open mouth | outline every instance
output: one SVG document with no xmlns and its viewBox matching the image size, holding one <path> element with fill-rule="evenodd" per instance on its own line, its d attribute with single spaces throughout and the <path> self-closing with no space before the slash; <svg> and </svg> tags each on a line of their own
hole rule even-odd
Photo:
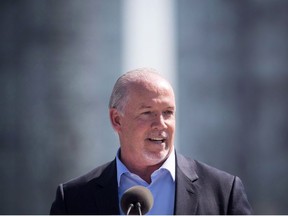
<svg viewBox="0 0 288 216">
<path fill-rule="evenodd" d="M 164 138 L 148 138 L 149 141 L 154 143 L 159 144 L 163 143 L 167 140 Z"/>
</svg>

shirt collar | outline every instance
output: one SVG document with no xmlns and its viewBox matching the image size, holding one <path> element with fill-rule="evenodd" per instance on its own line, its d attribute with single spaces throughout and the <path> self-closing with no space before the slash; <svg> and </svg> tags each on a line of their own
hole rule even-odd
<svg viewBox="0 0 288 216">
<path fill-rule="evenodd" d="M 175 180 L 175 151 L 173 150 L 170 154 L 169 156 L 163 164 L 158 170 L 162 169 L 166 169 L 170 174 L 174 182 Z M 116 156 L 117 175 L 117 177 L 118 187 L 120 184 L 121 176 L 125 173 L 131 173 L 127 168 L 121 161 L 119 157 L 120 151 L 120 147 L 119 149 Z M 153 172 L 155 173 L 157 170 Z"/>
</svg>

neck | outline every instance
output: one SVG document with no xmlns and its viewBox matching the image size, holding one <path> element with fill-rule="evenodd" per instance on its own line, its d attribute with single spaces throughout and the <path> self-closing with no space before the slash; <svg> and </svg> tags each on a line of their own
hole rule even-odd
<svg viewBox="0 0 288 216">
<path fill-rule="evenodd" d="M 137 175 L 149 184 L 151 183 L 151 177 L 152 173 L 161 167 L 164 162 L 165 161 L 161 161 L 160 163 L 153 165 L 144 165 L 137 163 L 130 162 L 130 160 L 128 160 L 124 157 L 121 157 L 121 154 L 119 154 L 119 158 L 122 162 L 127 168 L 130 172 L 135 174 Z"/>
</svg>

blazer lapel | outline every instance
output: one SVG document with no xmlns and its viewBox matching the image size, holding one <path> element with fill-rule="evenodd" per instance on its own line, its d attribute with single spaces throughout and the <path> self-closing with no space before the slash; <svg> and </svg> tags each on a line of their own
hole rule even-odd
<svg viewBox="0 0 288 216">
<path fill-rule="evenodd" d="M 94 191 L 97 209 L 97 214 L 102 214 L 102 215 L 106 214 L 111 215 L 117 215 L 120 213 L 119 208 L 118 188 L 117 183 L 116 161 L 115 160 L 106 167 L 94 186 L 95 192 Z"/>
<path fill-rule="evenodd" d="M 176 180 L 175 203 L 175 207 L 174 214 L 179 215 L 184 215 L 188 214 L 193 215 L 191 214 L 196 214 L 198 203 L 198 191 L 196 186 L 193 182 L 197 181 L 198 177 L 195 171 L 194 165 L 194 161 L 193 160 L 189 161 L 184 157 L 182 155 L 176 154 Z"/>
</svg>

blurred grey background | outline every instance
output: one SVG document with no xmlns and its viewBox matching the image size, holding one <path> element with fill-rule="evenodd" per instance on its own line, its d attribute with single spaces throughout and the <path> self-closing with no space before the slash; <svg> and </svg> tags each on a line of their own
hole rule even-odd
<svg viewBox="0 0 288 216">
<path fill-rule="evenodd" d="M 85 173 L 97 166 L 113 159 L 118 148 L 118 140 L 110 125 L 107 106 L 111 90 L 116 79 L 122 72 L 122 25 L 123 1 L 117 0 L 1 0 L 0 4 L 0 115 L 0 214 L 48 214 L 58 184 Z M 176 0 L 174 8 L 178 107 L 177 150 L 185 155 L 202 161 L 238 176 L 242 179 L 255 214 L 288 214 L 288 129 L 288 0 Z"/>
</svg>

